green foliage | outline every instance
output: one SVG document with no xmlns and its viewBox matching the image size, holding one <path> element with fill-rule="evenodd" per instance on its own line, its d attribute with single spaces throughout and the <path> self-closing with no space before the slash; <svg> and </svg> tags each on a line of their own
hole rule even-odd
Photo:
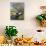
<svg viewBox="0 0 46 46">
<path fill-rule="evenodd" d="M 7 35 L 10 39 L 12 36 L 16 36 L 18 32 L 15 26 L 6 26 L 6 30 L 5 28 L 6 32 L 5 31 L 6 37 Z"/>
<path fill-rule="evenodd" d="M 44 20 L 45 19 L 41 16 L 37 16 L 36 19 L 40 21 Z"/>
<path fill-rule="evenodd" d="M 36 16 L 36 19 L 40 21 L 44 21 L 42 20 L 46 19 L 46 14 L 43 14 Z"/>
<path fill-rule="evenodd" d="M 45 20 L 46 19 L 46 15 L 44 15 Z"/>
</svg>

